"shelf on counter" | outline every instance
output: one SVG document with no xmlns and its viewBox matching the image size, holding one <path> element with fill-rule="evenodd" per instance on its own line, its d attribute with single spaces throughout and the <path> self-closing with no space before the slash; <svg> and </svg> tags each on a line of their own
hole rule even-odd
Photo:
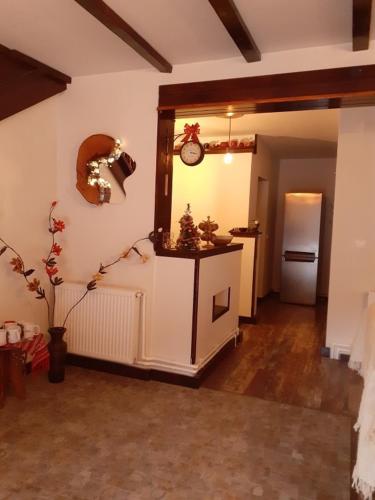
<svg viewBox="0 0 375 500">
<path fill-rule="evenodd" d="M 212 256 L 218 255 L 230 252 L 238 251 L 243 249 L 243 243 L 234 243 L 229 245 L 221 246 L 217 246 L 203 247 L 199 250 L 195 251 L 180 250 L 174 249 L 167 249 L 161 248 L 156 250 L 155 252 L 157 256 L 172 257 L 178 258 L 193 259 L 198 260 Z"/>
<path fill-rule="evenodd" d="M 251 230 L 247 231 L 230 231 L 230 233 L 233 237 L 246 238 L 252 238 L 257 237 L 262 234 L 260 231 L 256 230 Z"/>
<path fill-rule="evenodd" d="M 250 147 L 241 147 L 229 148 L 229 151 L 231 154 L 244 153 L 256 153 L 256 149 L 255 145 Z M 219 148 L 206 149 L 204 150 L 205 154 L 205 155 L 210 154 L 225 154 L 228 152 L 228 148 L 227 147 L 221 148 L 223 147 L 217 147 Z M 179 155 L 180 153 L 180 149 L 174 149 L 173 154 L 175 155 Z"/>
</svg>

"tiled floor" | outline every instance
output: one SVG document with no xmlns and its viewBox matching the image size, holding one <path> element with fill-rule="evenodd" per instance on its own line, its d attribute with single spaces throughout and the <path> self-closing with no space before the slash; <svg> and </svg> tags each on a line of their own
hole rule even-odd
<svg viewBox="0 0 375 500">
<path fill-rule="evenodd" d="M 261 498 L 268 500 L 345 500 L 349 498 L 350 417 L 292 406 L 226 392 L 205 389 L 195 390 L 160 383 L 135 380 L 69 367 L 65 383 L 56 385 L 49 384 L 44 376 L 28 378 L 28 399 L 24 402 L 9 396 L 0 415 L 0 499 L 19 500 L 72 500 L 77 499 L 134 500 L 138 499 L 189 500 L 245 500 Z"/>
</svg>

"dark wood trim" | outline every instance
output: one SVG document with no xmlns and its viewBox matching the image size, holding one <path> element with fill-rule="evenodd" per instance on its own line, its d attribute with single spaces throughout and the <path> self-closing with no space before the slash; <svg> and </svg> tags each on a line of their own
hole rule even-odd
<svg viewBox="0 0 375 500">
<path fill-rule="evenodd" d="M 16 50 L 8 48 L 0 44 L 0 57 L 4 56 L 5 57 L 14 61 L 18 64 L 24 66 L 24 70 L 37 70 L 39 74 L 45 75 L 54 80 L 61 83 L 67 84 L 71 84 L 71 77 L 51 67 Z"/>
<path fill-rule="evenodd" d="M 247 62 L 255 62 L 261 60 L 261 54 L 249 30 L 244 21 L 233 0 L 208 0 L 231 37 Z"/>
<path fill-rule="evenodd" d="M 155 239 L 154 242 L 154 247 L 156 251 L 162 251 L 163 236 L 163 232 L 169 232 L 171 224 L 172 191 L 173 169 L 173 146 L 174 132 L 175 114 L 173 110 L 159 112 L 158 117 L 157 142 L 156 172 L 155 187 L 155 207 L 154 230 Z"/>
<path fill-rule="evenodd" d="M 261 103 L 253 102 L 247 102 L 231 104 L 232 111 L 239 113 L 246 114 L 293 111 L 315 110 L 324 109 L 333 109 L 347 106 L 358 105 L 367 105 L 371 97 L 366 97 L 364 101 L 361 97 L 355 98 L 352 95 L 349 99 L 341 98 L 337 99 L 333 98 L 311 99 L 293 101 L 293 100 L 274 102 L 265 102 Z M 201 105 L 194 107 L 186 107 L 176 108 L 176 118 L 196 118 L 204 116 L 210 116 L 225 115 L 228 111 L 229 103 L 223 104 L 213 104 Z"/>
<path fill-rule="evenodd" d="M 67 86 L 71 81 L 70 77 L 28 56 L 19 52 L 0 45 L 0 72 L 1 76 L 0 89 L 0 120 L 4 119 L 29 107 L 66 90 Z"/>
<path fill-rule="evenodd" d="M 232 350 L 236 347 L 236 345 L 242 341 L 243 335 L 241 331 L 237 337 L 237 339 L 232 337 L 208 362 L 197 374 L 196 377 L 199 382 L 199 386 L 203 382 L 208 375 L 214 370 L 223 358 Z"/>
<path fill-rule="evenodd" d="M 161 382 L 193 388 L 199 388 L 202 382 L 228 352 L 235 348 L 236 344 L 236 340 L 233 336 L 195 376 L 191 376 L 154 369 L 142 368 L 132 365 L 126 365 L 114 362 L 101 360 L 73 354 L 67 354 L 66 363 L 70 365 L 77 366 L 84 368 L 113 374 L 128 377 L 135 378 L 147 381 L 150 380 L 156 380 Z M 237 337 L 237 343 L 241 342 L 242 338 L 242 331 Z"/>
<path fill-rule="evenodd" d="M 318 101 L 319 109 L 336 108 L 348 105 L 352 105 L 356 98 L 360 97 L 362 103 L 373 103 L 375 98 L 375 65 L 349 67 L 328 69 L 230 79 L 167 85 L 159 86 L 159 109 L 200 108 L 204 109 L 221 106 L 228 112 L 227 106 L 232 106 L 232 111 L 237 111 L 236 105 L 254 105 L 281 104 L 285 107 L 304 101 L 303 109 L 314 109 L 314 103 Z M 255 112 L 265 112 L 263 108 L 255 108 Z"/>
<path fill-rule="evenodd" d="M 246 231 L 239 231 L 231 230 L 230 233 L 232 235 L 235 237 L 244 238 L 255 238 L 262 234 L 259 230 L 255 229 L 256 230 L 249 230 L 245 232 Z"/>
<path fill-rule="evenodd" d="M 258 297 L 257 300 L 258 303 L 261 303 L 271 298 L 272 297 L 275 299 L 279 300 L 280 294 L 280 293 L 273 290 L 270 290 L 267 294 L 261 297 Z"/>
<path fill-rule="evenodd" d="M 169 249 L 159 248 L 155 251 L 157 256 L 161 256 L 177 258 L 192 259 L 198 260 L 216 255 L 238 251 L 243 249 L 243 243 L 234 243 L 228 245 L 208 247 L 206 248 L 204 247 L 199 250 L 195 251 L 180 250 L 174 249 Z"/>
<path fill-rule="evenodd" d="M 157 381 L 174 385 L 177 385 L 191 388 L 198 389 L 202 381 L 196 376 L 192 377 L 186 375 L 169 372 L 164 371 L 160 370 L 150 370 L 150 378 Z"/>
<path fill-rule="evenodd" d="M 346 363 L 348 363 L 350 358 L 350 355 L 348 354 L 341 353 L 339 356 L 339 361 Z"/>
<path fill-rule="evenodd" d="M 168 73 L 172 73 L 172 65 L 162 56 L 140 35 L 128 24 L 113 10 L 102 0 L 75 0 L 76 2 L 128 45 L 152 65 L 161 72 Z"/>
<path fill-rule="evenodd" d="M 150 380 L 150 369 L 145 369 L 131 365 L 127 365 L 115 362 L 88 357 L 70 353 L 68 353 L 66 359 L 67 364 L 93 370 L 109 373 L 117 375 L 146 380 Z"/>
<path fill-rule="evenodd" d="M 257 322 L 256 318 L 255 317 L 243 316 L 239 316 L 239 324 L 243 323 L 248 324 L 256 324 Z"/>
<path fill-rule="evenodd" d="M 367 50 L 369 48 L 370 36 L 371 19 L 372 5 L 372 0 L 353 0 L 352 28 L 353 43 L 353 51 Z"/>
<path fill-rule="evenodd" d="M 0 120 L 7 118 L 25 109 L 66 90 L 66 84 L 55 80 L 50 79 L 36 72 L 31 72 L 12 84 L 0 89 Z"/>
<path fill-rule="evenodd" d="M 192 322 L 191 347 L 191 364 L 195 364 L 196 360 L 197 333 L 198 323 L 198 317 L 199 295 L 199 282 L 200 264 L 200 260 L 196 259 L 194 265 L 194 278 L 193 299 Z"/>
</svg>

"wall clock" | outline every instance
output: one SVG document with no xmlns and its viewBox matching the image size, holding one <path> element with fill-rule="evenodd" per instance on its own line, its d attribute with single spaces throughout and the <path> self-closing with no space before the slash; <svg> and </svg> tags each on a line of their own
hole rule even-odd
<svg viewBox="0 0 375 500">
<path fill-rule="evenodd" d="M 184 143 L 180 150 L 180 157 L 183 163 L 184 163 L 188 166 L 195 166 L 202 162 L 204 155 L 204 150 L 203 145 L 197 142 L 191 140 Z"/>
</svg>

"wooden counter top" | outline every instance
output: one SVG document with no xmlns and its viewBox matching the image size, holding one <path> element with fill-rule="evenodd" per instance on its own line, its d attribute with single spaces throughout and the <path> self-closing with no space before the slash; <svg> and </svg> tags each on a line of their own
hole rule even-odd
<svg viewBox="0 0 375 500">
<path fill-rule="evenodd" d="M 166 249 L 162 248 L 156 250 L 156 255 L 159 256 L 180 258 L 191 259 L 199 260 L 205 258 L 230 252 L 238 251 L 243 249 L 243 243 L 233 243 L 228 245 L 222 246 L 217 246 L 203 247 L 197 251 L 189 251 L 173 249 Z"/>
<path fill-rule="evenodd" d="M 252 230 L 248 231 L 230 231 L 230 233 L 233 237 L 238 238 L 252 238 L 257 237 L 262 234 L 262 233 L 257 230 Z"/>
</svg>

